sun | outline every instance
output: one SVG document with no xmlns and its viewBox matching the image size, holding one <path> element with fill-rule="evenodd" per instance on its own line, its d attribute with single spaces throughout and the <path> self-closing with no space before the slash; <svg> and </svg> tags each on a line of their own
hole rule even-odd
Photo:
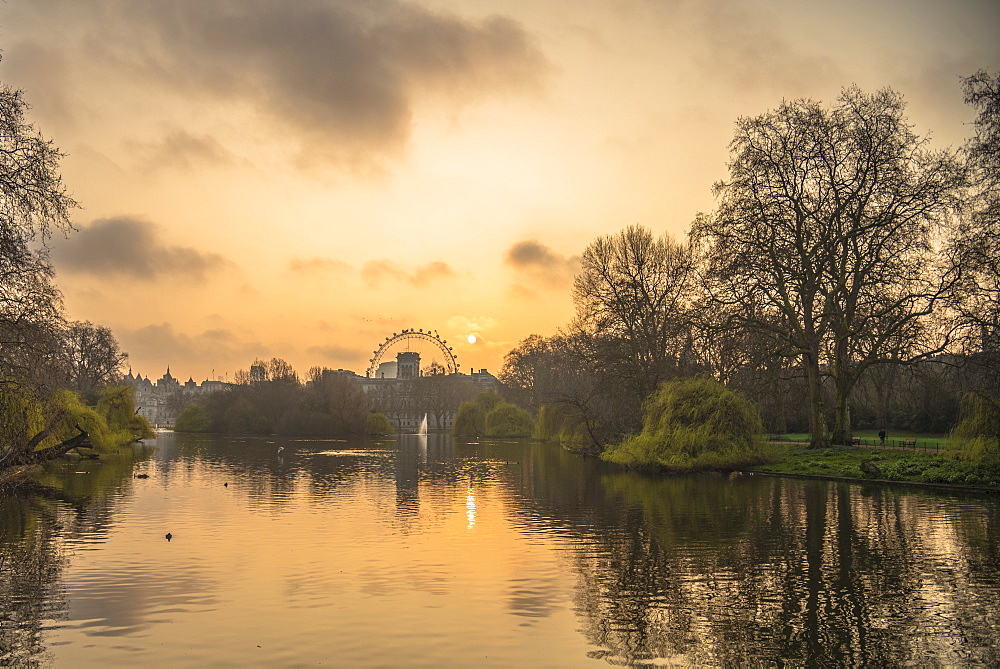
<svg viewBox="0 0 1000 669">
<path fill-rule="evenodd" d="M 474 334 L 470 334 L 467 339 L 468 343 L 472 344 L 476 343 L 477 339 L 476 335 Z"/>
</svg>

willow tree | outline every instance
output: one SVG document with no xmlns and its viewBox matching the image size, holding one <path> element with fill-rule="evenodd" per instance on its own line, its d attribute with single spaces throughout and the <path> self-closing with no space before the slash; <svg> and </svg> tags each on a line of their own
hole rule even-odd
<svg viewBox="0 0 1000 669">
<path fill-rule="evenodd" d="M 830 108 L 808 99 L 785 103 L 759 116 L 739 119 L 731 147 L 730 178 L 714 187 L 720 202 L 716 213 L 699 217 L 691 232 L 708 256 L 711 299 L 730 316 L 734 325 L 756 328 L 782 338 L 801 367 L 809 388 L 811 445 L 822 446 L 831 442 L 823 389 L 825 376 L 833 380 L 835 412 L 832 440 L 845 443 L 851 437 L 847 399 L 863 372 L 873 365 L 925 357 L 939 350 L 944 341 L 931 335 L 927 319 L 954 283 L 955 275 L 941 270 L 935 250 L 939 232 L 953 221 L 967 178 L 965 166 L 953 153 L 929 150 L 927 139 L 916 136 L 905 118 L 903 97 L 888 89 L 869 95 L 853 87 L 845 90 Z"/>
</svg>

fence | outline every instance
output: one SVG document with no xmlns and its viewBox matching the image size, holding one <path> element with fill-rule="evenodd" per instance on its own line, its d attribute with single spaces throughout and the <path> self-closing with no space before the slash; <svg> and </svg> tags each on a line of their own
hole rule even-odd
<svg viewBox="0 0 1000 669">
<path fill-rule="evenodd" d="M 948 450 L 948 446 L 939 439 L 886 439 L 884 443 L 877 437 L 853 437 L 851 445 L 869 448 L 892 450 L 917 450 L 936 453 Z M 793 438 L 797 435 L 769 434 L 768 440 L 774 442 L 800 443 L 801 439 Z"/>
</svg>

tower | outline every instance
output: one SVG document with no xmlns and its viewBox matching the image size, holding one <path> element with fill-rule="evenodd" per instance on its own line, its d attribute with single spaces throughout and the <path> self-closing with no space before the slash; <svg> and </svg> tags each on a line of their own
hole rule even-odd
<svg viewBox="0 0 1000 669">
<path fill-rule="evenodd" d="M 416 352 L 407 351 L 397 353 L 397 379 L 412 379 L 419 377 L 420 367 L 420 355 Z"/>
</svg>

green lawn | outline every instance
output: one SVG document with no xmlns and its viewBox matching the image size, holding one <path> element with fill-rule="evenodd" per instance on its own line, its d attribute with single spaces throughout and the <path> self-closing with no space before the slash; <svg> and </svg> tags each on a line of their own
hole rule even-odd
<svg viewBox="0 0 1000 669">
<path fill-rule="evenodd" d="M 773 463 L 754 467 L 755 471 L 781 473 L 821 475 L 839 477 L 994 487 L 1000 488 L 1000 464 L 974 464 L 959 460 L 950 453 L 916 450 L 832 447 L 834 448 L 812 450 L 797 444 L 774 444 L 769 447 Z M 880 474 L 862 472 L 860 465 L 862 461 L 873 464 L 881 470 Z M 925 441 L 921 435 L 916 437 L 919 443 Z"/>
<path fill-rule="evenodd" d="M 931 452 L 941 452 L 948 450 L 948 434 L 933 434 L 898 431 L 888 431 L 886 439 L 886 446 L 893 448 L 914 448 Z M 856 430 L 853 435 L 861 439 L 861 446 L 879 447 L 880 443 L 877 430 Z M 811 436 L 807 433 L 789 433 L 780 435 L 780 442 L 800 442 L 807 443 Z M 906 443 L 913 441 L 913 446 Z"/>
</svg>

